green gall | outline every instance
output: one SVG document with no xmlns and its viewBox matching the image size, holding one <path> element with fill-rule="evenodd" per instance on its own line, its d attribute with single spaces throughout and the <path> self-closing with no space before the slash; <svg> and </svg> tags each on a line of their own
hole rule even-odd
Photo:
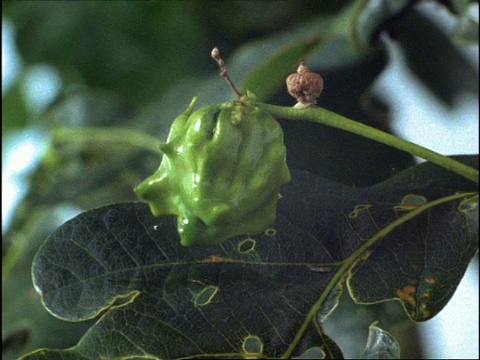
<svg viewBox="0 0 480 360">
<path fill-rule="evenodd" d="M 177 118 L 173 123 L 166 143 L 160 146 L 163 156 L 159 169 L 135 188 L 137 195 L 148 202 L 154 216 L 178 215 L 178 229 L 182 245 L 187 246 L 195 244 L 217 244 L 237 235 L 262 233 L 275 222 L 279 188 L 290 181 L 290 173 L 286 163 L 286 150 L 283 140 L 283 132 L 277 121 L 263 110 L 251 104 L 239 102 L 204 107 L 194 112 L 195 98 L 188 109 Z"/>
</svg>

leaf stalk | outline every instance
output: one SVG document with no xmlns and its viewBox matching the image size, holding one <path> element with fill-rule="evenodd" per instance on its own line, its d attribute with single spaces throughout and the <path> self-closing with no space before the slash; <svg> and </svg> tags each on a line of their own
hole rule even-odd
<svg viewBox="0 0 480 360">
<path fill-rule="evenodd" d="M 438 165 L 448 170 L 456 173 L 478 184 L 479 178 L 478 170 L 453 159 L 385 132 L 353 120 L 323 108 L 315 107 L 303 108 L 303 109 L 266 104 L 257 104 L 270 113 L 273 117 L 287 120 L 304 121 L 308 121 L 344 130 L 358 135 L 390 146 L 422 158 Z"/>
</svg>

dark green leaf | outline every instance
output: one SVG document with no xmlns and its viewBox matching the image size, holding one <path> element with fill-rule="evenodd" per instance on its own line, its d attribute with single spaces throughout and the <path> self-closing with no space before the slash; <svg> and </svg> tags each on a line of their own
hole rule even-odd
<svg viewBox="0 0 480 360">
<path fill-rule="evenodd" d="M 381 229 L 397 219 L 407 210 L 402 207 L 419 205 L 402 202 L 407 195 L 423 196 L 430 201 L 458 192 L 474 190 L 475 185 L 426 162 L 408 170 L 388 181 L 367 189 L 356 189 L 330 182 L 305 173 L 294 172 L 294 180 L 282 191 L 283 197 L 279 203 L 279 215 L 273 229 L 260 236 L 240 236 L 217 246 L 203 246 L 181 247 L 173 218 L 153 218 L 145 204 L 139 203 L 114 205 L 87 212 L 66 223 L 49 238 L 39 251 L 33 265 L 34 282 L 41 293 L 45 306 L 58 317 L 72 321 L 80 321 L 102 315 L 99 321 L 74 349 L 89 358 L 147 354 L 168 358 L 221 354 L 225 356 L 240 356 L 245 353 L 244 341 L 255 335 L 262 343 L 264 355 L 277 357 L 285 352 L 298 332 L 303 335 L 293 355 L 300 355 L 312 346 L 308 328 L 301 327 L 307 313 L 316 302 L 338 267 L 356 249 Z M 476 240 L 467 229 L 465 217 L 458 209 L 458 200 L 435 206 L 388 234 L 361 267 L 352 274 L 348 288 L 356 298 L 379 301 L 400 297 L 412 318 L 423 320 L 436 314 L 452 295 L 477 247 Z M 397 292 L 402 284 L 421 283 L 427 273 L 437 281 L 428 285 L 430 297 L 426 309 L 422 291 L 416 299 L 415 313 L 408 307 L 410 299 Z M 440 281 L 446 270 L 442 248 L 463 253 L 447 281 Z M 382 262 L 380 273 L 377 262 L 396 251 L 397 259 Z M 256 244 L 245 251 L 244 241 L 251 238 Z M 455 228 L 441 225 L 456 222 Z M 381 284 L 392 284 L 383 289 Z"/>
<path fill-rule="evenodd" d="M 449 301 L 463 276 L 470 261 L 478 249 L 478 197 L 473 195 L 461 201 L 448 202 L 434 207 L 390 233 L 373 252 L 366 262 L 359 262 L 348 280 L 349 289 L 352 296 L 358 303 L 373 303 L 389 298 L 397 298 L 401 301 L 410 317 L 417 321 L 425 321 L 436 315 Z M 386 211 L 383 215 L 392 219 L 413 210 L 421 204 L 459 192 L 468 191 L 476 191 L 474 185 L 451 176 L 446 172 L 429 163 L 425 163 L 412 169 L 405 171 L 401 175 L 375 187 L 376 194 L 372 193 L 368 203 L 374 206 L 359 213 L 359 221 L 362 217 L 374 226 L 384 227 L 375 214 L 376 203 L 390 203 L 390 215 Z M 403 195 L 398 197 L 396 203 L 388 201 L 384 195 L 405 184 Z M 472 165 L 478 167 L 478 159 L 468 158 Z M 371 216 L 375 223 L 368 221 Z"/>
<path fill-rule="evenodd" d="M 293 251 L 302 243 L 313 240 L 307 233 L 299 239 L 295 226 L 284 220 L 275 234 L 256 237 L 254 250 L 243 253 L 238 250 L 242 237 L 228 242 L 221 246 L 181 248 L 173 218 L 153 218 L 147 205 L 139 203 L 106 207 L 86 213 L 67 223 L 56 232 L 39 252 L 33 268 L 35 283 L 40 288 L 47 308 L 61 318 L 78 321 L 94 317 L 106 310 L 99 326 L 95 326 L 78 346 L 80 351 L 88 357 L 151 354 L 172 359 L 181 356 L 220 353 L 233 356 L 241 354 L 243 342 L 248 335 L 257 335 L 263 343 L 264 354 L 277 357 L 291 341 L 307 310 L 319 296 L 332 273 L 313 272 L 309 267 L 312 254 Z M 310 284 L 309 288 L 301 289 L 299 278 Z M 324 262 L 332 261 L 326 252 L 322 257 Z M 123 334 L 112 338 L 120 328 Z M 102 341 L 111 337 L 111 342 Z"/>
<path fill-rule="evenodd" d="M 469 92 L 473 94 L 478 94 L 478 73 L 462 54 L 458 48 L 454 47 L 447 35 L 427 17 L 417 12 L 412 11 L 395 25 L 395 30 L 398 34 L 398 40 L 405 55 L 408 64 L 411 69 L 436 97 L 451 107 L 455 100 L 465 92 Z"/>
<path fill-rule="evenodd" d="M 368 48 L 377 37 L 384 28 L 388 21 L 392 21 L 401 14 L 408 10 L 417 0 L 385 0 L 375 1 L 369 0 L 367 1 L 363 1 L 359 7 L 354 28 L 354 38 L 357 44 L 361 48 Z"/>
</svg>

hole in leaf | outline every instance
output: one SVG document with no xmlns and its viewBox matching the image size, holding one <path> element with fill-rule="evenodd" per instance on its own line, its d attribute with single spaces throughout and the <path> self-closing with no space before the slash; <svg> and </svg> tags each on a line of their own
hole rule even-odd
<svg viewBox="0 0 480 360">
<path fill-rule="evenodd" d="M 274 228 L 270 228 L 265 230 L 265 235 L 268 236 L 275 236 L 276 234 L 276 230 Z"/>
<path fill-rule="evenodd" d="M 374 205 L 363 204 L 361 205 L 356 205 L 351 213 L 349 213 L 348 217 L 352 219 L 355 218 L 357 218 L 360 212 L 367 210 L 373 206 Z"/>
<path fill-rule="evenodd" d="M 250 335 L 245 338 L 245 339 L 242 346 L 244 353 L 249 354 L 262 354 L 263 352 L 263 343 L 259 337 L 254 335 Z"/>
<path fill-rule="evenodd" d="M 463 213 L 472 212 L 476 210 L 478 213 L 478 196 L 473 196 L 475 197 L 468 198 L 462 201 L 459 206 L 458 209 L 459 211 Z"/>
<path fill-rule="evenodd" d="M 331 272 L 335 269 L 334 268 L 330 266 L 312 265 L 307 265 L 308 269 L 314 272 L 327 273 Z"/>
<path fill-rule="evenodd" d="M 400 205 L 394 206 L 394 210 L 399 211 L 409 211 L 417 208 L 426 204 L 428 200 L 424 197 L 419 195 L 412 194 L 408 194 L 402 198 Z"/>
<path fill-rule="evenodd" d="M 238 246 L 238 251 L 241 253 L 248 253 L 254 251 L 256 242 L 255 240 L 251 238 L 248 238 L 241 241 Z"/>
<path fill-rule="evenodd" d="M 194 299 L 194 303 L 195 307 L 199 307 L 204 306 L 210 303 L 218 292 L 220 289 L 216 286 L 210 285 L 205 287 L 196 295 Z"/>
</svg>

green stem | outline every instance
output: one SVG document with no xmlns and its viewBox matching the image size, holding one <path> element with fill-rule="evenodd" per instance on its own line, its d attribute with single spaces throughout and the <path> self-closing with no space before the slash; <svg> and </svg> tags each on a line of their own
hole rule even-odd
<svg viewBox="0 0 480 360">
<path fill-rule="evenodd" d="M 475 195 L 475 192 L 455 194 L 432 201 L 409 212 L 391 223 L 379 231 L 353 252 L 343 262 L 341 266 L 337 269 L 335 274 L 329 282 L 316 303 L 312 306 L 303 323 L 289 347 L 281 358 L 290 358 L 294 350 L 308 327 L 318 314 L 327 298 L 335 287 L 349 272 L 354 264 L 359 260 L 365 261 L 370 254 L 369 249 L 380 241 L 395 229 L 424 212 L 432 208 L 441 204 Z"/>
<path fill-rule="evenodd" d="M 479 182 L 478 170 L 464 164 L 458 161 L 435 152 L 377 129 L 352 120 L 328 110 L 321 108 L 308 108 L 302 109 L 265 104 L 257 104 L 267 111 L 274 117 L 291 120 L 309 121 L 340 129 L 362 136 L 404 151 L 422 158 L 438 165 L 448 170 L 456 173 L 476 183 Z"/>
<path fill-rule="evenodd" d="M 53 138 L 59 141 L 77 142 L 90 141 L 97 143 L 102 143 L 115 142 L 127 144 L 156 153 L 160 153 L 158 145 L 161 143 L 157 138 L 136 130 L 128 128 L 108 127 L 97 127 L 73 128 L 61 127 L 53 130 Z"/>
</svg>

